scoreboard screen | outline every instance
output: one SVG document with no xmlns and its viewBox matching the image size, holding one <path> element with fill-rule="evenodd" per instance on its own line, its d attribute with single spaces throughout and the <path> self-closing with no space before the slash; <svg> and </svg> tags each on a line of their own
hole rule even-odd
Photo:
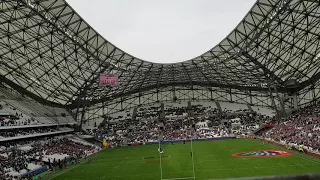
<svg viewBox="0 0 320 180">
<path fill-rule="evenodd" d="M 99 81 L 99 86 L 102 87 L 117 87 L 119 84 L 118 80 L 118 76 L 116 75 L 100 74 Z"/>
</svg>

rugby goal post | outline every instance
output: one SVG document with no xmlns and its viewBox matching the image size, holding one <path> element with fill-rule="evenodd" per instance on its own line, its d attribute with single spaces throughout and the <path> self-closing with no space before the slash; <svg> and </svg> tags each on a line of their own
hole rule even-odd
<svg viewBox="0 0 320 180">
<path fill-rule="evenodd" d="M 193 134 L 191 135 L 190 146 L 191 153 L 192 167 L 192 171 L 193 177 L 188 177 L 172 178 L 163 178 L 163 174 L 162 161 L 162 155 L 163 153 L 159 150 L 162 149 L 161 146 L 161 142 L 163 138 L 162 132 L 160 130 L 159 134 L 158 143 L 159 160 L 160 171 L 161 177 L 160 175 L 160 180 L 195 180 L 195 172 L 194 159 L 193 142 Z"/>
</svg>

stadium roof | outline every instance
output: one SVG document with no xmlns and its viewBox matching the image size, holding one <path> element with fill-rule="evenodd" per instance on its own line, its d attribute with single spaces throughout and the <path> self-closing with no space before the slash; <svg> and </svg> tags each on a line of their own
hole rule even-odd
<svg viewBox="0 0 320 180">
<path fill-rule="evenodd" d="M 72 105 L 78 97 L 88 96 L 94 99 L 92 103 L 102 102 L 117 97 L 155 88 L 178 85 L 187 86 L 198 85 L 206 87 L 214 86 L 221 87 L 254 90 L 267 90 L 267 84 L 271 82 L 278 87 L 279 91 L 287 91 L 286 83 L 290 80 L 295 80 L 300 84 L 296 91 L 306 86 L 320 78 L 320 18 L 320 2 L 312 0 L 258 0 L 239 25 L 222 41 L 208 52 L 185 62 L 170 64 L 160 64 L 148 62 L 134 57 L 115 46 L 102 37 L 88 24 L 63 0 L 1 0 L 0 5 L 0 55 L 1 61 L 0 72 L 2 81 L 19 91 L 39 101 L 54 105 Z M 120 81 L 120 87 L 111 89 L 98 87 L 98 78 L 100 73 L 115 74 L 119 75 Z"/>
</svg>

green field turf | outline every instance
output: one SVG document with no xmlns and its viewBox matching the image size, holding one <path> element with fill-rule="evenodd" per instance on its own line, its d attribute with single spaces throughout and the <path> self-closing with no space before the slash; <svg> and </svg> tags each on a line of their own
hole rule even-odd
<svg viewBox="0 0 320 180">
<path fill-rule="evenodd" d="M 193 144 L 195 167 L 195 173 L 196 179 L 206 179 L 223 178 L 244 177 L 257 176 L 280 175 L 320 172 L 320 160 L 316 158 L 311 157 L 290 151 L 293 156 L 281 157 L 245 158 L 230 156 L 235 153 L 259 150 L 282 150 L 284 149 L 268 144 L 264 144 L 257 140 L 247 139 L 235 139 L 233 140 L 222 140 L 194 142 Z M 157 149 L 158 145 L 144 145 L 146 146 L 128 147 L 123 147 L 105 150 L 94 156 L 91 163 L 83 163 L 60 172 L 48 175 L 43 179 L 66 180 L 118 180 L 122 179 L 139 180 L 159 180 L 160 176 L 159 155 Z M 170 144 L 162 145 L 165 150 L 162 159 L 163 178 L 180 178 L 193 176 L 192 165 L 192 161 L 190 153 L 190 143 L 183 144 L 177 143 L 173 145 Z"/>
</svg>

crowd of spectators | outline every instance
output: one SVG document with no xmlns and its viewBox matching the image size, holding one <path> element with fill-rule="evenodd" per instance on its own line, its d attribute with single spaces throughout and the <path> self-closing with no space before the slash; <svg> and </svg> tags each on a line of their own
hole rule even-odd
<svg viewBox="0 0 320 180">
<path fill-rule="evenodd" d="M 166 108 L 162 117 L 161 107 L 155 107 L 139 108 L 137 112 L 138 119 L 134 120 L 129 119 L 121 120 L 118 116 L 116 121 L 111 117 L 106 117 L 107 120 L 100 124 L 98 129 L 91 133 L 101 140 L 105 138 L 112 147 L 122 145 L 152 142 L 162 140 L 204 139 L 218 137 L 227 137 L 233 135 L 249 135 L 264 124 L 275 122 L 275 118 L 253 112 L 247 109 L 236 111 L 225 110 L 220 113 L 217 108 L 206 107 L 199 105 L 194 105 L 190 108 L 184 107 L 172 107 Z M 271 130 L 264 132 L 263 136 L 268 139 L 298 146 L 303 146 L 314 151 L 319 151 L 320 147 L 320 114 L 320 103 L 300 109 L 288 118 L 277 124 Z M 29 167 L 27 165 L 31 160 L 41 162 L 46 157 L 50 157 L 55 154 L 62 154 L 77 158 L 85 156 L 86 152 L 90 151 L 93 147 L 62 138 L 63 139 L 46 139 L 43 141 L 36 140 L 27 142 L 32 144 L 30 149 L 26 151 L 16 150 L 15 144 L 8 143 L 5 145 L 7 153 L 9 148 L 10 154 L 0 157 L 2 163 L 8 162 L 6 166 L 1 165 L 0 171 L 0 175 L 7 172 L 10 168 L 15 171 L 20 171 Z M 5 131 L 0 131 L 0 136 L 5 137 L 11 137 L 35 133 L 50 132 L 56 130 L 55 128 L 45 127 L 47 128 L 30 128 Z M 58 160 L 47 158 L 48 161 L 58 165 Z M 126 111 L 123 116 L 130 117 L 132 112 Z"/>
<path fill-rule="evenodd" d="M 33 119 L 33 118 L 22 120 L 16 116 L 13 116 L 9 117 L 0 117 L 0 127 L 3 126 L 1 127 L 12 126 L 22 126 L 31 125 L 40 124 L 39 121 Z"/>
<path fill-rule="evenodd" d="M 0 131 L 0 139 L 3 138 L 15 137 L 20 136 L 32 135 L 35 134 L 46 133 L 58 131 L 57 127 L 34 127 L 32 128 L 13 129 L 4 129 Z"/>
<path fill-rule="evenodd" d="M 302 147 L 310 151 L 320 152 L 320 118 L 318 117 L 320 112 L 320 102 L 314 105 L 310 105 L 295 112 L 287 119 L 285 121 L 275 125 L 272 129 L 264 133 L 263 137 L 269 139 L 286 144 L 297 147 Z"/>
<path fill-rule="evenodd" d="M 31 147 L 32 147 L 31 153 L 38 156 L 38 157 L 42 157 L 46 155 L 63 154 L 74 157 L 81 157 L 85 155 L 86 151 L 89 151 L 93 149 L 93 146 L 87 145 L 64 138 L 58 140 L 54 139 L 51 139 L 51 140 L 47 142 L 42 144 L 38 143 L 34 143 Z"/>
<path fill-rule="evenodd" d="M 15 107 L 11 106 L 7 103 L 0 101 L 0 126 L 17 126 L 30 125 L 39 124 L 41 123 L 37 120 L 33 118 L 28 117 L 16 109 Z"/>
<path fill-rule="evenodd" d="M 135 121 L 128 120 L 116 122 L 112 122 L 112 119 L 109 117 L 108 121 L 112 123 L 104 122 L 94 134 L 99 140 L 107 139 L 109 144 L 113 146 L 138 143 L 144 143 L 158 141 L 159 139 L 164 140 L 183 140 L 192 138 L 195 139 L 202 139 L 218 137 L 226 137 L 232 135 L 248 134 L 254 131 L 258 127 L 257 124 L 261 124 L 272 121 L 273 119 L 247 110 L 235 111 L 226 111 L 227 113 L 218 115 L 218 111 L 216 108 L 206 107 L 199 105 L 192 105 L 191 108 L 183 107 L 172 107 L 164 109 L 165 118 L 160 118 L 160 107 L 153 107 L 139 108 L 138 111 L 139 117 L 146 117 Z M 231 121 L 234 118 L 240 118 L 239 122 L 235 123 Z"/>
<path fill-rule="evenodd" d="M 100 139 L 108 139 L 109 144 L 114 145 L 126 144 L 135 143 L 143 143 L 155 141 L 158 141 L 160 135 L 162 140 L 180 140 L 194 138 L 199 138 L 222 137 L 228 135 L 228 131 L 224 126 L 216 127 L 209 127 L 206 125 L 196 128 L 195 125 L 201 120 L 197 119 L 177 119 L 173 121 L 162 122 L 154 121 L 148 121 L 129 124 L 131 123 L 126 122 L 110 125 L 105 131 L 101 132 L 97 132 L 96 136 Z"/>
<path fill-rule="evenodd" d="M 44 163 L 49 164 L 50 167 L 54 167 L 56 166 L 61 167 L 62 163 L 66 163 L 67 159 L 78 159 L 83 157 L 94 150 L 96 148 L 90 145 L 79 142 L 65 138 L 44 138 L 40 139 L 38 138 L 24 142 L 29 144 L 28 145 L 29 148 L 18 148 L 15 143 L 11 143 L 4 149 L 0 150 L 0 179 L 17 179 L 18 176 L 32 170 L 28 168 L 31 168 L 30 164 L 34 164 L 43 166 Z M 22 142 L 18 142 L 21 146 Z"/>
<path fill-rule="evenodd" d="M 8 153 L 1 154 L 0 157 L 0 179 L 6 177 L 4 178 L 11 179 L 15 177 L 13 176 L 8 174 L 6 175 L 4 174 L 12 171 L 19 172 L 22 170 L 28 170 L 28 164 L 32 162 L 31 161 L 28 157 L 28 153 L 20 150 L 14 149 Z"/>
</svg>

